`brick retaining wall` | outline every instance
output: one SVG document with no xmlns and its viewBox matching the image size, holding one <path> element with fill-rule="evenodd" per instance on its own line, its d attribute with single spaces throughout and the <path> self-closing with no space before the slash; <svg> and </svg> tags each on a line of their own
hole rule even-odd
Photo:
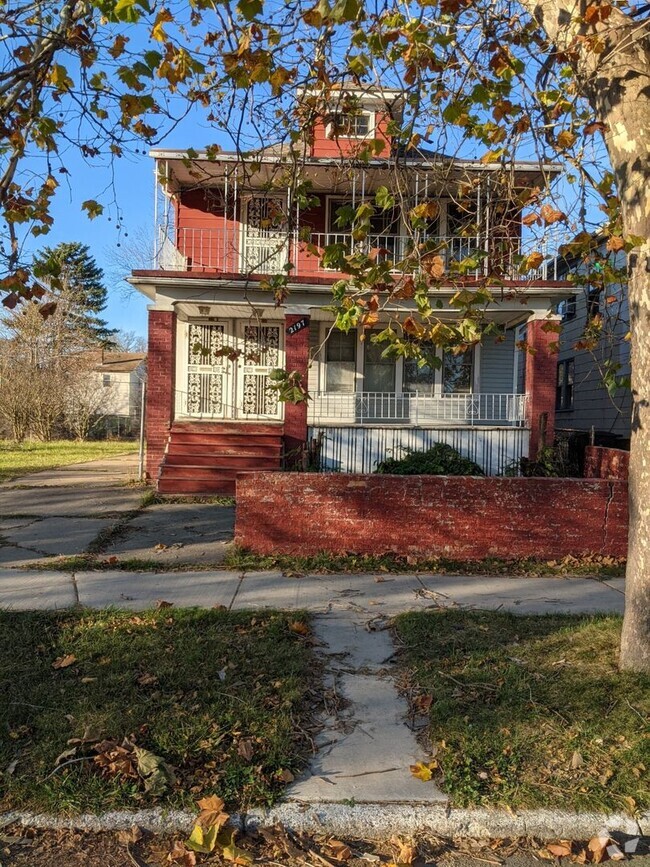
<svg viewBox="0 0 650 867">
<path fill-rule="evenodd" d="M 626 481 L 628 477 L 629 465 L 629 452 L 624 450 L 606 447 L 594 446 L 587 446 L 585 450 L 584 473 L 585 478 L 595 478 Z"/>
<path fill-rule="evenodd" d="M 443 556 L 455 559 L 511 558 L 530 557 L 549 559 L 593 553 L 621 557 L 627 552 L 627 483 L 620 481 L 573 479 L 413 476 L 283 473 L 249 473 L 237 478 L 236 543 L 261 554 L 309 555 L 325 551 L 333 553 L 382 554 L 389 553 L 427 557 Z"/>
</svg>

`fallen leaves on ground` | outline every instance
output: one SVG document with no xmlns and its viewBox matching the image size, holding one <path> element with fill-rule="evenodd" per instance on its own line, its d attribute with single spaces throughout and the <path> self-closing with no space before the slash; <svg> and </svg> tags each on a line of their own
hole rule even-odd
<svg viewBox="0 0 650 867">
<path fill-rule="evenodd" d="M 418 762 L 410 766 L 411 775 L 425 782 L 432 780 L 434 771 L 439 767 L 438 761 L 434 759 L 433 761 L 426 763 L 422 762 Z"/>
<path fill-rule="evenodd" d="M 57 658 L 52 664 L 52 668 L 57 669 L 63 669 L 68 667 L 72 665 L 77 661 L 77 657 L 73 654 L 67 654 Z"/>
<path fill-rule="evenodd" d="M 538 854 L 549 861 L 561 858 L 570 858 L 573 863 L 582 864 L 599 864 L 607 860 L 618 861 L 626 859 L 626 854 L 635 854 L 637 847 L 640 838 L 630 838 L 621 849 L 617 842 L 612 838 L 607 830 L 603 830 L 584 844 L 575 841 L 563 840 L 543 846 L 538 850 Z"/>
</svg>

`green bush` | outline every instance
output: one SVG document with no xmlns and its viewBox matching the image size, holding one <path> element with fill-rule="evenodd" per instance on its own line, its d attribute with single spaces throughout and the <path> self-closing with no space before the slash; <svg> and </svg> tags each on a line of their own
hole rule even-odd
<svg viewBox="0 0 650 867">
<path fill-rule="evenodd" d="M 378 464 L 375 472 L 383 474 L 410 475 L 473 475 L 484 475 L 482 469 L 474 462 L 464 457 L 449 445 L 442 443 L 437 443 L 425 451 L 406 450 L 405 456 L 399 459 L 391 458 L 383 460 Z"/>
</svg>

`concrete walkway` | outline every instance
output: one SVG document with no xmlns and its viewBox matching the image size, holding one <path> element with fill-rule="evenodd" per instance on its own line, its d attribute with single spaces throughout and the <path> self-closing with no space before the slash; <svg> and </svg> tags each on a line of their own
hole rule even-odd
<svg viewBox="0 0 650 867">
<path fill-rule="evenodd" d="M 232 536 L 234 509 L 205 503 L 164 503 L 141 508 L 143 488 L 124 485 L 136 468 L 133 455 L 26 476 L 0 488 L 0 608 L 16 610 L 114 606 L 139 611 L 164 600 L 177 606 L 224 607 L 235 611 L 268 608 L 311 611 L 317 651 L 323 658 L 325 711 L 316 752 L 304 777 L 288 787 L 285 808 L 360 803 L 384 806 L 410 804 L 416 809 L 441 809 L 447 803 L 444 795 L 432 782 L 424 783 L 412 776 L 408 766 L 428 758 L 405 721 L 408 709 L 394 682 L 392 664 L 395 652 L 388 627 L 391 617 L 404 611 L 452 608 L 507 610 L 522 614 L 623 612 L 625 584 L 621 578 L 603 582 L 582 578 L 522 578 L 409 574 L 339 574 L 290 577 L 278 571 L 246 572 L 219 570 L 167 571 L 185 564 L 211 565 L 221 559 Z M 97 544 L 98 534 L 103 534 L 102 558 L 146 560 L 160 566 L 158 571 L 43 571 L 30 567 L 35 561 L 58 555 L 78 554 Z"/>
</svg>

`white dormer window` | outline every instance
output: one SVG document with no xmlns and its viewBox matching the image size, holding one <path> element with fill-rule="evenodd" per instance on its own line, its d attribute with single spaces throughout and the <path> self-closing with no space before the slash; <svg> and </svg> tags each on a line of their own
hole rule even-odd
<svg viewBox="0 0 650 867">
<path fill-rule="evenodd" d="M 335 113 L 332 117 L 329 126 L 329 133 L 330 137 L 360 138 L 365 138 L 369 135 L 372 124 L 372 116 L 370 112 L 358 111 L 360 112 L 343 112 Z"/>
</svg>

